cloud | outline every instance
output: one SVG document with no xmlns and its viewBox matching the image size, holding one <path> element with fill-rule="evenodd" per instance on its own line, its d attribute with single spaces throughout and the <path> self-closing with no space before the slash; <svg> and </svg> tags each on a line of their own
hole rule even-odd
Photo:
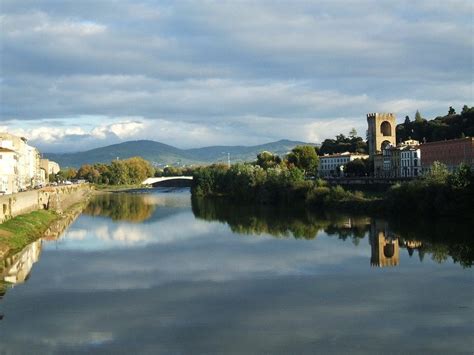
<svg viewBox="0 0 474 355">
<path fill-rule="evenodd" d="M 56 132 L 51 120 L 60 120 L 64 127 L 80 127 L 84 132 L 70 134 L 52 133 L 49 140 L 38 139 L 38 144 L 48 141 L 51 147 L 62 151 L 74 137 L 74 150 L 92 146 L 91 136 L 97 135 L 99 143 L 107 144 L 131 138 L 150 138 L 185 147 L 214 144 L 230 141 L 245 144 L 261 143 L 278 138 L 323 139 L 333 135 L 339 121 L 344 128 L 351 126 L 363 131 L 366 112 L 383 111 L 395 112 L 401 117 L 420 109 L 426 118 L 444 114 L 449 106 L 460 107 L 473 101 L 473 74 L 472 67 L 474 42 L 471 1 L 446 2 L 400 1 L 393 3 L 364 0 L 355 5 L 342 1 L 297 2 L 293 3 L 263 1 L 247 2 L 192 1 L 169 3 L 153 3 L 142 1 L 97 2 L 91 12 L 90 2 L 3 1 L 1 44 L 2 48 L 0 121 L 10 130 L 43 126 Z M 103 122 L 92 122 L 86 117 L 101 117 Z M 128 121 L 136 122 L 136 126 L 119 126 Z M 159 135 L 164 130 L 172 130 L 174 135 Z M 262 127 L 268 125 L 266 134 Z"/>
</svg>

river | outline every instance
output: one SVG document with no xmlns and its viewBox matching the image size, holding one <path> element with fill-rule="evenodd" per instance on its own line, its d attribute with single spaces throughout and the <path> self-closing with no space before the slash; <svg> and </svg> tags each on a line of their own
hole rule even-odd
<svg viewBox="0 0 474 355">
<path fill-rule="evenodd" d="M 44 239 L 34 243 L 3 265 L 0 304 L 0 353 L 102 353 L 229 354 L 400 353 L 471 353 L 474 348 L 474 289 L 472 229 L 462 223 L 408 220 L 388 221 L 367 217 L 309 212 L 295 208 L 240 206 L 227 201 L 191 200 L 189 190 L 157 189 L 151 192 L 119 193 L 97 196 L 86 209 L 59 238 Z"/>
</svg>

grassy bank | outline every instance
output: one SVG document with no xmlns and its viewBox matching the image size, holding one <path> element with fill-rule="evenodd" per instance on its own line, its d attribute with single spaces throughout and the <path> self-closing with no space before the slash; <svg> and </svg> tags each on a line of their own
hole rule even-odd
<svg viewBox="0 0 474 355">
<path fill-rule="evenodd" d="M 84 209 L 87 203 L 86 199 L 73 205 L 61 214 L 55 212 L 50 210 L 40 210 L 18 216 L 0 224 L 0 259 L 22 250 L 26 246 L 41 237 L 54 226 L 60 226 L 70 221 Z"/>
<path fill-rule="evenodd" d="M 7 249 L 10 252 L 18 251 L 41 236 L 56 219 L 61 217 L 55 212 L 44 210 L 39 210 L 24 215 L 18 216 L 5 222 L 0 225 L 0 248 L 3 250 Z"/>
</svg>

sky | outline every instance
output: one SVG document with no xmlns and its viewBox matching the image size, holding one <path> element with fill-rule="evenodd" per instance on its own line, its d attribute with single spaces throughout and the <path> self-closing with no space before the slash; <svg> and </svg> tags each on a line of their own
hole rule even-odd
<svg viewBox="0 0 474 355">
<path fill-rule="evenodd" d="M 460 110 L 462 105 L 474 105 L 474 6 L 472 0 L 323 1 L 216 1 L 56 0 L 0 0 L 0 129 L 25 136 L 43 152 L 64 152 L 84 150 L 129 140 L 150 139 L 184 148 L 218 145 L 254 145 L 282 139 L 289 139 L 317 143 L 354 128 L 365 137 L 367 112 L 394 112 L 402 123 L 406 114 L 413 118 L 417 108 L 426 119 L 446 114 L 450 105 Z"/>
</svg>

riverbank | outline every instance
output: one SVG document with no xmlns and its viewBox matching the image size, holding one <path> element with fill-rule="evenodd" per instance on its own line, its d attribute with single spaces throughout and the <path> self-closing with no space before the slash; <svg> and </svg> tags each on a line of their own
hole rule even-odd
<svg viewBox="0 0 474 355">
<path fill-rule="evenodd" d="M 18 216 L 8 220 L 0 225 L 0 260 L 20 251 L 29 244 L 42 237 L 50 238 L 55 238 L 67 228 L 83 210 L 87 205 L 91 192 L 83 196 L 81 201 L 71 204 L 65 209 L 61 211 L 50 209 L 48 210 L 42 209 Z"/>
<path fill-rule="evenodd" d="M 388 187 L 384 192 L 351 191 L 340 186 L 331 186 L 323 179 L 305 179 L 303 172 L 294 167 L 281 167 L 265 169 L 257 165 L 245 164 L 237 164 L 229 168 L 219 165 L 197 169 L 194 174 L 194 184 L 192 191 L 193 197 L 222 197 L 239 202 L 268 205 L 301 206 L 322 210 L 333 210 L 382 216 L 398 215 L 412 218 L 422 216 L 438 217 L 442 216 L 461 217 L 471 218 L 474 213 L 474 176 L 467 167 L 460 168 L 457 172 L 451 173 L 439 166 L 424 178 Z"/>
</svg>

